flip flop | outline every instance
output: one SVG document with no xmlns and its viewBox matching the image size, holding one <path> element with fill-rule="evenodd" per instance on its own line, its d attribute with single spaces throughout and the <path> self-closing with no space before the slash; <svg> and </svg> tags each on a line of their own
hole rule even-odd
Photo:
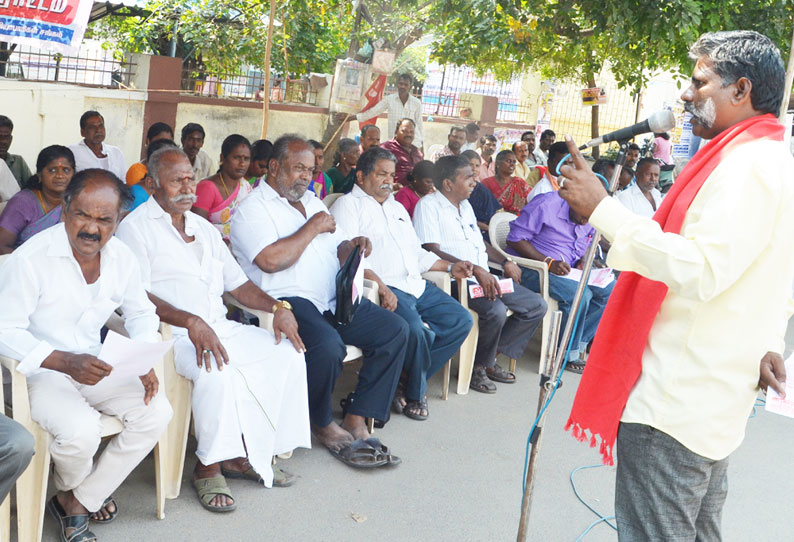
<svg viewBox="0 0 794 542">
<path fill-rule="evenodd" d="M 204 508 L 212 512 L 219 513 L 224 513 L 236 510 L 237 506 L 236 501 L 231 504 L 224 507 L 213 506 L 208 503 L 217 495 L 222 495 L 234 499 L 223 475 L 211 477 L 193 480 L 193 485 L 198 495 L 200 503 Z"/>
<path fill-rule="evenodd" d="M 480 367 L 474 369 L 471 379 L 470 385 L 470 389 L 483 393 L 490 394 L 496 393 L 496 386 L 489 378 L 484 368 Z"/>
<path fill-rule="evenodd" d="M 57 500 L 57 496 L 53 496 L 47 503 L 46 508 L 59 524 L 60 528 L 60 538 L 61 542 L 97 542 L 97 538 L 95 534 L 88 529 L 89 523 L 89 514 L 66 515 L 65 511 Z M 69 535 L 65 534 L 67 529 L 74 529 Z"/>
<path fill-rule="evenodd" d="M 485 370 L 487 375 L 489 379 L 501 383 L 512 384 L 516 382 L 515 374 L 509 371 L 504 370 L 499 364 L 495 364 L 494 366 Z"/>
<path fill-rule="evenodd" d="M 409 400 L 404 409 L 404 415 L 412 419 L 419 421 L 427 420 L 429 413 L 427 398 L 426 396 L 420 401 Z M 426 414 L 422 414 L 422 410 L 428 413 Z"/>
<path fill-rule="evenodd" d="M 381 453 L 383 457 L 387 459 L 388 464 L 394 466 L 401 464 L 402 460 L 397 456 L 391 454 L 389 449 L 386 445 L 382 444 L 380 440 L 374 436 L 370 438 L 366 439 L 365 443 L 366 442 L 375 449 Z"/>
<path fill-rule="evenodd" d="M 389 458 L 385 456 L 382 452 L 374 447 L 368 442 L 362 439 L 357 439 L 338 450 L 333 450 L 329 448 L 329 452 L 335 457 L 350 467 L 359 468 L 375 468 L 383 466 L 389 463 Z"/>
<path fill-rule="evenodd" d="M 244 471 L 235 471 L 222 468 L 222 473 L 224 477 L 234 479 L 243 479 L 263 484 L 264 480 L 252 467 Z M 294 484 L 297 476 L 274 465 L 272 467 L 274 475 L 273 482 L 273 487 L 288 487 Z"/>
<path fill-rule="evenodd" d="M 102 508 L 107 508 L 108 505 L 112 504 L 115 510 L 113 512 L 109 512 L 109 517 L 106 519 L 100 519 L 90 518 L 90 521 L 94 522 L 98 524 L 106 524 L 112 522 L 118 515 L 118 506 L 114 500 L 112 496 L 109 496 L 103 503 Z"/>
</svg>

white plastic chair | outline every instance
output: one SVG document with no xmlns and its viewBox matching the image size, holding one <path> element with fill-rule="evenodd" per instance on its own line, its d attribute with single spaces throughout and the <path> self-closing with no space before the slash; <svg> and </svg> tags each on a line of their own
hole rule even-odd
<svg viewBox="0 0 794 542">
<path fill-rule="evenodd" d="M 336 202 L 336 200 L 345 195 L 344 193 L 331 193 L 326 196 L 322 201 L 326 206 L 329 210 L 330 209 L 332 205 Z"/>
<path fill-rule="evenodd" d="M 506 239 L 509 233 L 510 223 L 518 217 L 514 214 L 506 212 L 497 212 L 491 219 L 489 226 L 489 235 L 492 246 L 504 256 L 510 258 L 521 267 L 536 271 L 539 275 L 540 293 L 548 307 L 542 322 L 541 333 L 541 345 L 539 370 L 547 354 L 548 336 L 550 330 L 552 313 L 558 310 L 558 305 L 556 300 L 550 297 L 548 289 L 549 280 L 546 263 L 506 253 Z"/>
</svg>

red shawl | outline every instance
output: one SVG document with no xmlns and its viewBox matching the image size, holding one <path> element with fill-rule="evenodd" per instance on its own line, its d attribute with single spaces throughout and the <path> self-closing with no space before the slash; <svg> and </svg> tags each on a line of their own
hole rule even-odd
<svg viewBox="0 0 794 542">
<path fill-rule="evenodd" d="M 664 283 L 651 280 L 632 272 L 622 272 L 603 313 L 566 427 L 580 441 L 585 441 L 589 430 L 591 448 L 597 445 L 596 434 L 601 438 L 600 452 L 606 465 L 613 465 L 613 449 L 621 416 L 631 391 L 641 373 L 642 357 L 650 330 L 668 290 Z M 739 145 L 758 139 L 783 140 L 784 128 L 771 113 L 749 118 L 726 129 L 713 139 L 693 157 L 677 178 L 672 188 L 653 217 L 661 226 L 664 232 L 679 233 L 689 207 L 700 189 L 724 156 Z"/>
</svg>

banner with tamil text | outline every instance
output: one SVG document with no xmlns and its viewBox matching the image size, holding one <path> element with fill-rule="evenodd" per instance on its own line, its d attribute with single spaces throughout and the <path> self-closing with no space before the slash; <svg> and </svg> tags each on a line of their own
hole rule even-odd
<svg viewBox="0 0 794 542">
<path fill-rule="evenodd" d="M 75 54 L 81 44 L 94 0 L 0 0 L 0 41 L 30 46 L 67 54 Z"/>
</svg>

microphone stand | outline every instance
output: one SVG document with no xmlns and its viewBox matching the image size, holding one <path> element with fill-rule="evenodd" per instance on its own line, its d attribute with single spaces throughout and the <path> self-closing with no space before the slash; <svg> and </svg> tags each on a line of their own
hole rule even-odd
<svg viewBox="0 0 794 542">
<path fill-rule="evenodd" d="M 522 542 L 526 541 L 537 457 L 542 439 L 542 428 L 548 409 L 543 410 L 547 397 L 557 387 L 565 356 L 568 351 L 567 347 L 573 333 L 573 327 L 580 311 L 580 305 L 601 237 L 597 229 L 585 254 L 582 278 L 579 283 L 572 304 L 572 309 L 566 322 L 561 341 L 557 341 L 560 329 L 561 311 L 553 313 L 547 360 L 542 360 L 541 389 L 538 402 L 538 422 L 529 438 L 532 447 L 527 469 L 517 541 Z M 620 146 L 612 176 L 609 182 L 608 193 L 611 197 L 616 190 L 623 167 L 625 165 L 628 146 L 628 140 L 619 140 Z"/>
</svg>

